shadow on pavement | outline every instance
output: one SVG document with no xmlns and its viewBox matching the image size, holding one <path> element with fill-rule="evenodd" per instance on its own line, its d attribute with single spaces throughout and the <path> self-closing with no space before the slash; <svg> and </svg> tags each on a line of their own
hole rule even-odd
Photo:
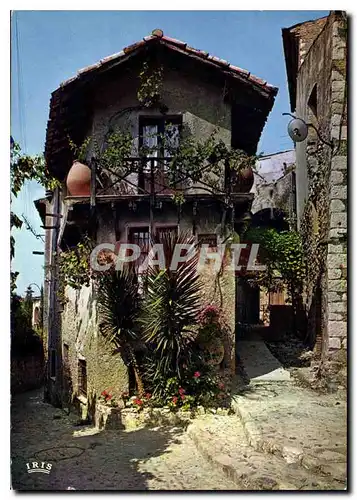
<svg viewBox="0 0 357 500">
<path fill-rule="evenodd" d="M 120 430 L 105 430 L 100 432 L 91 426 L 79 427 L 74 425 L 76 419 L 74 415 L 67 416 L 63 411 L 43 402 L 42 391 L 38 390 L 14 396 L 12 400 L 11 411 L 12 426 L 11 437 L 11 458 L 12 488 L 16 490 L 65 490 L 69 487 L 79 490 L 148 490 L 148 481 L 152 476 L 139 470 L 139 463 L 155 456 L 166 456 L 168 445 L 176 441 L 168 429 L 157 431 L 150 429 L 139 429 L 128 432 Z M 26 464 L 33 462 L 48 462 L 52 464 L 51 474 L 35 473 L 28 474 Z M 177 438 L 178 431 L 174 433 Z"/>
</svg>

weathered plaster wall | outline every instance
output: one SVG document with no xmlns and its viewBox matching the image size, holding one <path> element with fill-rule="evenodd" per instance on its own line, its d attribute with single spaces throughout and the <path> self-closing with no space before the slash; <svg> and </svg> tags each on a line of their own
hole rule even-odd
<svg viewBox="0 0 357 500">
<path fill-rule="evenodd" d="M 65 367 L 65 380 L 63 397 L 65 401 L 72 397 L 80 403 L 83 417 L 86 411 L 92 407 L 95 400 L 103 390 L 108 389 L 119 399 L 121 392 L 128 390 L 128 371 L 119 354 L 113 354 L 113 347 L 105 342 L 99 332 L 95 296 L 95 289 L 93 281 L 89 287 L 84 286 L 77 291 L 70 287 L 66 287 L 66 296 L 68 300 L 62 314 L 62 334 L 63 360 Z M 86 361 L 87 375 L 87 398 L 82 397 L 78 390 L 78 362 L 81 358 Z M 68 363 L 66 359 L 65 351 L 67 351 Z"/>
<path fill-rule="evenodd" d="M 183 115 L 183 124 L 188 126 L 192 134 L 201 139 L 207 137 L 218 127 L 218 136 L 230 144 L 231 116 L 231 109 L 229 105 L 223 102 L 223 96 L 215 86 L 203 82 L 191 75 L 183 75 L 173 70 L 165 70 L 161 95 L 162 103 L 168 107 L 167 115 Z M 137 95 L 139 81 L 135 73 L 130 80 L 130 86 L 126 79 L 114 80 L 103 85 L 98 90 L 95 97 L 92 133 L 100 143 L 108 131 L 109 126 L 113 128 L 119 127 L 131 132 L 132 136 L 137 138 L 139 134 L 139 116 L 161 115 L 158 109 L 140 108 Z M 134 146 L 138 146 L 136 141 Z"/>
<path fill-rule="evenodd" d="M 223 368 L 230 371 L 234 376 L 235 368 L 235 306 L 236 298 L 235 273 L 229 267 L 231 263 L 230 259 L 227 259 L 222 269 L 217 271 L 214 264 L 213 260 L 208 263 L 200 273 L 200 279 L 202 286 L 202 307 L 213 304 L 221 308 L 225 322 L 227 326 L 227 333 L 224 344 L 225 350 L 225 356 L 223 362 Z"/>
<path fill-rule="evenodd" d="M 268 183 L 260 183 L 256 188 L 256 192 L 251 211 L 254 214 L 262 210 L 268 209 L 279 209 L 285 212 L 287 216 L 293 218 L 294 216 L 294 206 L 295 202 L 294 197 L 294 189 L 293 172 L 288 172 L 274 182 Z"/>
<path fill-rule="evenodd" d="M 118 354 L 114 356 L 99 334 L 93 287 L 84 287 L 79 291 L 67 289 L 68 301 L 62 314 L 62 344 L 68 344 L 68 365 L 65 392 L 78 394 L 78 358 L 84 358 L 87 363 L 88 391 L 88 403 L 83 402 L 82 411 L 91 406 L 93 400 L 105 389 L 110 389 L 118 397 L 122 391 L 128 390 L 128 376 L 127 369 Z M 230 144 L 231 138 L 231 108 L 223 102 L 223 97 L 217 88 L 191 75 L 184 75 L 168 69 L 164 74 L 162 101 L 168 108 L 167 115 L 182 115 L 183 126 L 199 140 L 205 140 L 217 127 L 218 131 L 217 137 Z M 132 155 L 137 156 L 139 128 L 139 116 L 161 115 L 158 109 L 142 109 L 137 101 L 138 80 L 136 72 L 127 79 L 121 78 L 103 84 L 98 90 L 95 98 L 93 119 L 91 133 L 101 146 L 108 131 L 118 128 L 131 133 L 134 138 Z M 128 240 L 128 231 L 131 225 L 150 225 L 150 211 L 147 203 L 138 203 L 130 208 L 128 204 L 118 203 L 117 205 L 97 204 L 97 243 L 112 243 Z M 199 206 L 195 215 L 191 204 L 184 204 L 180 213 L 171 203 L 156 207 L 153 212 L 154 230 L 161 225 L 178 225 L 181 231 L 189 230 L 197 234 L 217 233 L 222 215 L 212 208 Z M 235 298 L 234 277 L 223 276 L 222 283 L 223 307 L 227 317 L 231 332 L 231 341 L 234 337 L 235 319 Z M 206 304 L 218 299 L 218 291 L 212 291 L 213 278 L 211 274 L 206 281 L 204 299 Z M 234 358 L 231 343 L 227 349 L 227 359 Z M 137 183 L 136 174 L 131 174 L 130 179 L 133 183 Z"/>
<path fill-rule="evenodd" d="M 167 106 L 167 115 L 182 116 L 184 134 L 195 136 L 197 140 L 205 140 L 216 130 L 218 139 L 222 140 L 229 146 L 231 142 L 231 106 L 224 102 L 222 92 L 214 86 L 203 82 L 194 76 L 167 69 L 164 72 L 161 96 L 161 102 Z M 137 73 L 133 73 L 129 81 L 123 78 L 103 84 L 96 92 L 91 135 L 95 137 L 98 143 L 102 145 L 108 131 L 118 129 L 131 133 L 134 139 L 133 143 L 132 156 L 137 156 L 139 131 L 139 117 L 163 116 L 158 108 L 143 108 L 138 101 L 137 96 L 139 82 Z M 135 184 L 137 175 L 131 173 L 128 180 Z M 196 193 L 200 183 L 196 183 L 192 191 Z"/>
</svg>

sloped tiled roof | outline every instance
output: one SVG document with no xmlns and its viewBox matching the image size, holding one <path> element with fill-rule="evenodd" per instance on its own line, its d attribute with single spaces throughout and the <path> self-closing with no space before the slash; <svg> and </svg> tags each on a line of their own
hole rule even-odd
<svg viewBox="0 0 357 500">
<path fill-rule="evenodd" d="M 78 71 L 76 75 L 62 83 L 51 95 L 49 119 L 47 126 L 45 150 L 45 157 L 49 170 L 59 176 L 63 176 L 65 172 L 69 168 L 70 156 L 68 152 L 68 136 L 72 136 L 72 132 L 81 129 L 89 119 L 90 107 L 80 100 L 85 98 L 85 91 L 96 86 L 100 76 L 123 66 L 134 57 L 141 55 L 146 48 L 161 46 L 176 54 L 189 58 L 193 61 L 205 65 L 209 69 L 238 84 L 250 88 L 259 99 L 259 109 L 253 109 L 249 121 L 254 114 L 254 124 L 249 132 L 252 142 L 257 142 L 267 117 L 273 105 L 278 89 L 265 81 L 253 75 L 248 71 L 233 65 L 227 61 L 211 55 L 207 52 L 190 47 L 187 43 L 164 35 L 161 29 L 156 29 L 150 35 L 145 37 L 140 41 L 126 47 L 120 52 L 104 58 L 95 64 L 86 67 Z M 246 128 L 248 117 L 243 123 Z M 71 107 L 76 106 L 76 111 Z"/>
<path fill-rule="evenodd" d="M 162 30 L 156 28 L 151 35 L 145 37 L 140 41 L 126 47 L 121 51 L 102 59 L 98 62 L 92 65 L 86 67 L 78 71 L 76 75 L 61 83 L 60 87 L 63 87 L 89 73 L 97 70 L 110 63 L 119 62 L 134 54 L 139 49 L 159 39 L 160 43 L 165 45 L 172 49 L 183 52 L 189 56 L 195 57 L 221 68 L 222 70 L 230 72 L 243 78 L 249 82 L 262 88 L 272 95 L 276 95 L 278 89 L 257 76 L 252 75 L 249 71 L 233 65 L 226 61 L 208 53 L 208 52 L 190 47 L 187 43 L 164 35 Z"/>
</svg>

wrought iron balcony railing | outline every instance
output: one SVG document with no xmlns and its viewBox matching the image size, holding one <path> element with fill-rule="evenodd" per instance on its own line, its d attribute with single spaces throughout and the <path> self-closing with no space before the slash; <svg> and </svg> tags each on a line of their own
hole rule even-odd
<svg viewBox="0 0 357 500">
<path fill-rule="evenodd" d="M 97 168 L 96 176 L 97 180 L 96 192 L 98 195 L 107 194 L 128 195 L 133 194 L 141 194 L 145 195 L 156 194 L 171 194 L 175 190 L 182 189 L 190 184 L 189 179 L 178 172 L 176 173 L 169 169 L 169 165 L 172 160 L 172 157 L 154 157 L 136 158 L 134 157 L 125 159 L 124 163 L 118 171 L 105 167 L 101 168 Z"/>
</svg>

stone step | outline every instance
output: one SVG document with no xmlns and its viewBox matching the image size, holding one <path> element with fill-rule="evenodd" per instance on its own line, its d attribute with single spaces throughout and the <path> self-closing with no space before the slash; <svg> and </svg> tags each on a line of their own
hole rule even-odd
<svg viewBox="0 0 357 500">
<path fill-rule="evenodd" d="M 289 371 L 283 368 L 281 364 L 270 351 L 262 339 L 258 338 L 254 340 L 241 340 L 236 343 L 236 352 L 248 380 L 252 382 L 287 382 L 291 380 L 291 376 Z"/>
<path fill-rule="evenodd" d="M 244 428 L 240 419 L 235 416 L 206 415 L 195 420 L 189 426 L 187 430 L 189 436 L 205 459 L 224 474 L 226 478 L 232 481 L 242 490 L 345 490 L 344 485 L 329 476 L 325 477 L 300 467 L 295 463 L 287 463 L 283 458 L 273 455 L 268 456 L 264 453 L 258 451 L 249 445 Z"/>
<path fill-rule="evenodd" d="M 253 383 L 240 394 L 232 397 L 232 408 L 240 419 L 247 441 L 252 448 L 257 451 L 280 457 L 288 464 L 293 464 L 302 469 L 307 469 L 316 474 L 323 474 L 342 484 L 346 482 L 347 467 L 346 412 L 346 405 L 344 401 L 336 402 L 332 396 L 320 396 L 306 389 L 296 387 L 290 383 L 285 384 L 277 383 Z"/>
</svg>

